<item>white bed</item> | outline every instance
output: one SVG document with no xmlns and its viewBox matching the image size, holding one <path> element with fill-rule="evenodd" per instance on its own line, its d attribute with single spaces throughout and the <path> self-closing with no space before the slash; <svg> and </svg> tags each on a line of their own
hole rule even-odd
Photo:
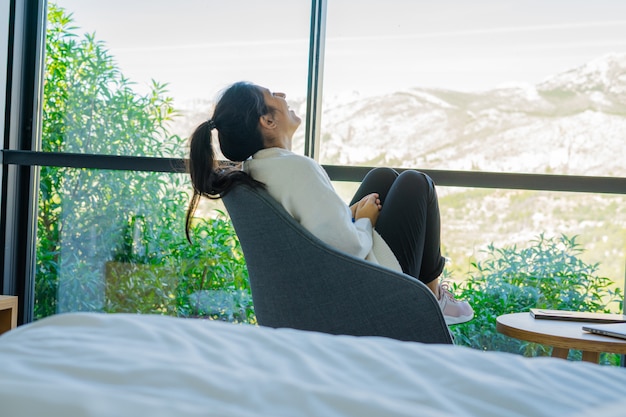
<svg viewBox="0 0 626 417">
<path fill-rule="evenodd" d="M 478 416 L 482 417 L 535 416 L 617 417 L 626 415 L 626 369 L 548 358 L 527 358 L 498 352 L 482 352 L 458 346 L 428 345 L 371 337 L 334 336 L 288 329 L 274 329 L 201 320 L 118 314 L 73 313 L 55 316 L 19 328 L 0 336 L 0 415 L 4 417 L 161 416 L 289 416 L 343 416 Z"/>
</svg>

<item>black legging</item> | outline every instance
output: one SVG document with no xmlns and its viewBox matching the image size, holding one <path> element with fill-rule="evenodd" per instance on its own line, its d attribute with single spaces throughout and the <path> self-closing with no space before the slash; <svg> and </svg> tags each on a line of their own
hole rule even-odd
<svg viewBox="0 0 626 417">
<path fill-rule="evenodd" d="M 414 170 L 408 170 L 401 173 L 389 168 L 375 168 L 365 176 L 350 205 L 354 204 L 367 195 L 373 193 L 379 193 L 382 206 L 375 228 L 389 246 L 399 262 L 404 272 L 427 284 L 437 278 L 443 271 L 445 260 L 440 253 L 440 216 L 435 186 L 431 178 L 425 174 Z"/>
</svg>

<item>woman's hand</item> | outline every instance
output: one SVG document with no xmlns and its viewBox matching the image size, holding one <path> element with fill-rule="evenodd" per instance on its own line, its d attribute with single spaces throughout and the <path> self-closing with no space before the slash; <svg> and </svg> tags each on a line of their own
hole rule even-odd
<svg viewBox="0 0 626 417">
<path fill-rule="evenodd" d="M 377 193 L 373 193 L 364 197 L 357 203 L 350 207 L 354 218 L 356 219 L 365 218 L 369 218 L 372 226 L 375 226 L 379 213 L 382 208 L 381 202 Z"/>
</svg>

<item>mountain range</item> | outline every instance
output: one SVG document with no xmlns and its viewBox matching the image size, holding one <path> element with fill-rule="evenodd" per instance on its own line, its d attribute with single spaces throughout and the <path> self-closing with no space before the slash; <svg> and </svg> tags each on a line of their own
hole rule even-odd
<svg viewBox="0 0 626 417">
<path fill-rule="evenodd" d="M 620 157 L 624 149 L 626 125 L 626 54 L 611 54 L 551 77 L 536 85 L 509 85 L 478 92 L 463 92 L 443 89 L 411 88 L 382 96 L 359 98 L 357 94 L 345 99 L 325 100 L 322 125 L 321 161 L 330 164 L 381 165 L 430 169 L 471 170 L 609 176 L 626 176 L 626 167 Z"/>
<path fill-rule="evenodd" d="M 626 54 L 613 53 L 596 59 L 548 78 L 536 85 L 511 84 L 484 91 L 468 92 L 440 89 L 414 87 L 384 95 L 363 98 L 357 92 L 339 97 L 325 97 L 322 116 L 321 162 L 327 164 L 379 165 L 428 169 L 469 170 L 603 176 L 626 176 L 626 165 L 621 157 L 625 145 L 626 119 Z M 172 125 L 172 132 L 187 137 L 195 125 L 209 114 L 212 103 L 200 99 L 182 106 L 179 117 Z M 302 115 L 306 112 L 305 99 L 290 100 L 290 105 Z M 294 150 L 303 149 L 304 128 L 300 128 L 294 139 Z"/>
</svg>

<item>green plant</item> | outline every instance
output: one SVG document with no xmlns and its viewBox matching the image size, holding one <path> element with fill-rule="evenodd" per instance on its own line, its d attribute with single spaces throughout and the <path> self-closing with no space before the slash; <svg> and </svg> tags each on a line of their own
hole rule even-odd
<svg viewBox="0 0 626 417">
<path fill-rule="evenodd" d="M 464 282 L 453 285 L 456 297 L 468 300 L 475 310 L 475 317 L 471 322 L 451 327 L 456 343 L 478 349 L 503 351 L 519 353 L 529 356 L 549 355 L 550 347 L 516 340 L 498 333 L 495 328 L 496 318 L 503 314 L 528 311 L 533 308 L 610 312 L 612 304 L 623 300 L 621 288 L 612 288 L 612 282 L 609 278 L 597 276 L 598 264 L 589 265 L 580 259 L 583 250 L 576 241 L 576 237 L 571 238 L 564 236 L 550 238 L 540 235 L 526 248 L 511 247 L 497 248 L 492 245 L 488 247 L 486 260 L 471 264 L 476 271 Z M 603 355 L 603 361 L 614 363 L 618 361 L 617 355 Z"/>
<path fill-rule="evenodd" d="M 167 135 L 165 124 L 175 114 L 171 99 L 165 96 L 165 87 L 155 82 L 147 95 L 138 95 L 132 90 L 130 82 L 122 76 L 103 44 L 90 35 L 79 37 L 74 33 L 71 16 L 51 3 L 48 12 L 43 112 L 42 145 L 43 151 L 122 155 L 142 155 L 163 156 L 183 148 L 183 139 Z M 114 246 L 123 232 L 118 216 L 135 211 L 144 212 L 157 210 L 156 216 L 162 217 L 166 214 L 159 210 L 161 198 L 171 193 L 180 183 L 179 179 L 164 181 L 163 174 L 139 172 L 112 172 L 51 167 L 41 167 L 39 202 L 35 317 L 40 318 L 60 311 L 97 310 L 102 306 L 102 265 L 109 254 L 96 248 Z"/>
<path fill-rule="evenodd" d="M 191 228 L 192 244 L 181 238 L 180 231 L 176 231 L 176 224 L 164 227 L 132 217 L 127 228 L 128 233 L 106 268 L 107 286 L 105 312 L 131 312 L 167 314 L 188 317 L 207 317 L 234 322 L 254 323 L 255 319 L 246 265 L 240 245 L 230 221 L 222 211 L 216 211 L 217 217 L 196 219 Z"/>
<path fill-rule="evenodd" d="M 222 216 L 198 222 L 194 229 L 195 245 L 189 245 L 185 237 L 184 227 L 189 185 L 187 175 L 132 171 L 103 171 L 84 169 L 42 167 L 39 199 L 35 318 L 66 311 L 117 311 L 215 317 L 235 321 L 255 322 L 247 282 L 247 273 L 236 237 L 229 222 Z M 43 112 L 42 147 L 43 151 L 162 157 L 183 157 L 187 142 L 182 138 L 168 133 L 167 124 L 177 115 L 165 86 L 154 81 L 148 94 L 135 93 L 131 82 L 122 75 L 104 44 L 91 35 L 78 36 L 70 14 L 50 2 L 48 14 Z M 207 291 L 221 291 L 219 311 L 199 299 Z M 220 306 L 234 304 L 232 312 Z M 224 297 L 235 300 L 232 304 L 224 303 Z"/>
<path fill-rule="evenodd" d="M 222 211 L 217 211 L 218 217 L 196 219 L 192 225 L 191 234 L 192 244 L 184 243 L 173 248 L 173 258 L 185 279 L 179 283 L 176 295 L 178 314 L 184 316 L 207 316 L 235 322 L 256 323 L 247 268 L 241 247 L 231 222 Z"/>
</svg>

